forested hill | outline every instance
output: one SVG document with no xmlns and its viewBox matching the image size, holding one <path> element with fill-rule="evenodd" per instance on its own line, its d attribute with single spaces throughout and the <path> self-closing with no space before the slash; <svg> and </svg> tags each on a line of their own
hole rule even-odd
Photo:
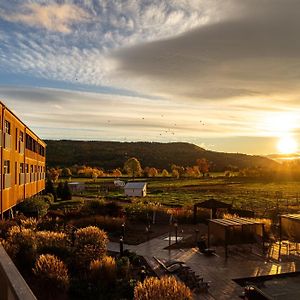
<svg viewBox="0 0 300 300">
<path fill-rule="evenodd" d="M 200 158 L 205 158 L 212 163 L 214 171 L 223 171 L 227 169 L 229 165 L 241 168 L 253 167 L 257 166 L 265 168 L 277 165 L 277 163 L 267 158 L 242 154 L 227 153 L 208 151 L 195 145 L 187 143 L 175 143 L 125 142 L 80 141 L 64 140 L 56 141 L 52 140 L 46 140 L 47 146 L 47 165 L 51 167 L 64 166 L 68 167 L 74 165 L 86 165 L 96 167 L 101 167 L 107 170 L 119 167 L 123 167 L 125 161 L 131 157 L 135 157 L 140 160 L 142 167 L 150 166 L 161 169 L 165 168 L 169 170 L 171 165 L 174 164 L 181 166 L 191 166 L 195 165 L 196 160 Z"/>
</svg>

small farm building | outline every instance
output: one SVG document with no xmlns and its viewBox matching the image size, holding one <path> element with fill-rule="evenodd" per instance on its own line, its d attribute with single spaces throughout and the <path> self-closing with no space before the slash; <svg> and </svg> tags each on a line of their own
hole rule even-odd
<svg viewBox="0 0 300 300">
<path fill-rule="evenodd" d="M 68 184 L 70 188 L 72 193 L 77 192 L 81 192 L 85 190 L 85 184 L 81 182 L 72 182 L 68 183 Z"/>
<path fill-rule="evenodd" d="M 125 196 L 141 197 L 145 197 L 147 192 L 147 183 L 143 182 L 128 182 L 125 186 L 124 188 Z"/>
</svg>

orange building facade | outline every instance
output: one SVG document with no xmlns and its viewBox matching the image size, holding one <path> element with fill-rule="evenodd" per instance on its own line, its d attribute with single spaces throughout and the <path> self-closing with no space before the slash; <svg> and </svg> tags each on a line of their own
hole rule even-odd
<svg viewBox="0 0 300 300">
<path fill-rule="evenodd" d="M 0 199 L 0 209 L 2 219 L 3 214 L 25 199 L 34 195 L 45 189 L 45 164 L 46 144 L 36 135 L 11 111 L 0 101 L 0 148 L 1 176 Z"/>
</svg>

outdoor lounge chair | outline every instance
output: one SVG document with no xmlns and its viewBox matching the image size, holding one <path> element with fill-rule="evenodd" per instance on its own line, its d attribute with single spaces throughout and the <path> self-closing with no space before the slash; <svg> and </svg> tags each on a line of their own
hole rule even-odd
<svg viewBox="0 0 300 300">
<path fill-rule="evenodd" d="M 200 240 L 202 241 L 197 242 L 197 246 L 198 246 L 200 252 L 208 256 L 213 255 L 214 255 L 216 251 L 215 249 L 207 248 L 206 244 L 204 240 Z"/>
<path fill-rule="evenodd" d="M 175 273 L 186 266 L 185 265 L 183 262 L 178 262 L 176 261 L 170 262 L 166 264 L 156 257 L 153 257 L 163 269 L 169 273 Z"/>
</svg>

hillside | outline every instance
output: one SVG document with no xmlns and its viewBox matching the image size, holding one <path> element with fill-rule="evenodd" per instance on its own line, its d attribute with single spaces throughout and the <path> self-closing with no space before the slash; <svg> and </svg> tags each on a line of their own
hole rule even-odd
<svg viewBox="0 0 300 300">
<path fill-rule="evenodd" d="M 90 166 L 101 167 L 107 170 L 123 166 L 127 158 L 135 156 L 140 160 L 142 167 L 151 166 L 161 169 L 165 168 L 170 169 L 171 164 L 176 164 L 182 166 L 193 166 L 198 158 L 205 158 L 213 164 L 213 171 L 224 171 L 230 165 L 240 168 L 259 166 L 264 168 L 277 165 L 277 163 L 267 158 L 242 154 L 228 153 L 209 151 L 192 144 L 186 143 L 163 143 L 137 142 L 133 143 L 125 142 L 80 141 L 64 140 L 57 141 L 51 140 L 46 140 L 47 146 L 47 165 L 51 167 L 54 166 L 70 166 L 76 164 L 81 165 L 85 164 Z"/>
</svg>

